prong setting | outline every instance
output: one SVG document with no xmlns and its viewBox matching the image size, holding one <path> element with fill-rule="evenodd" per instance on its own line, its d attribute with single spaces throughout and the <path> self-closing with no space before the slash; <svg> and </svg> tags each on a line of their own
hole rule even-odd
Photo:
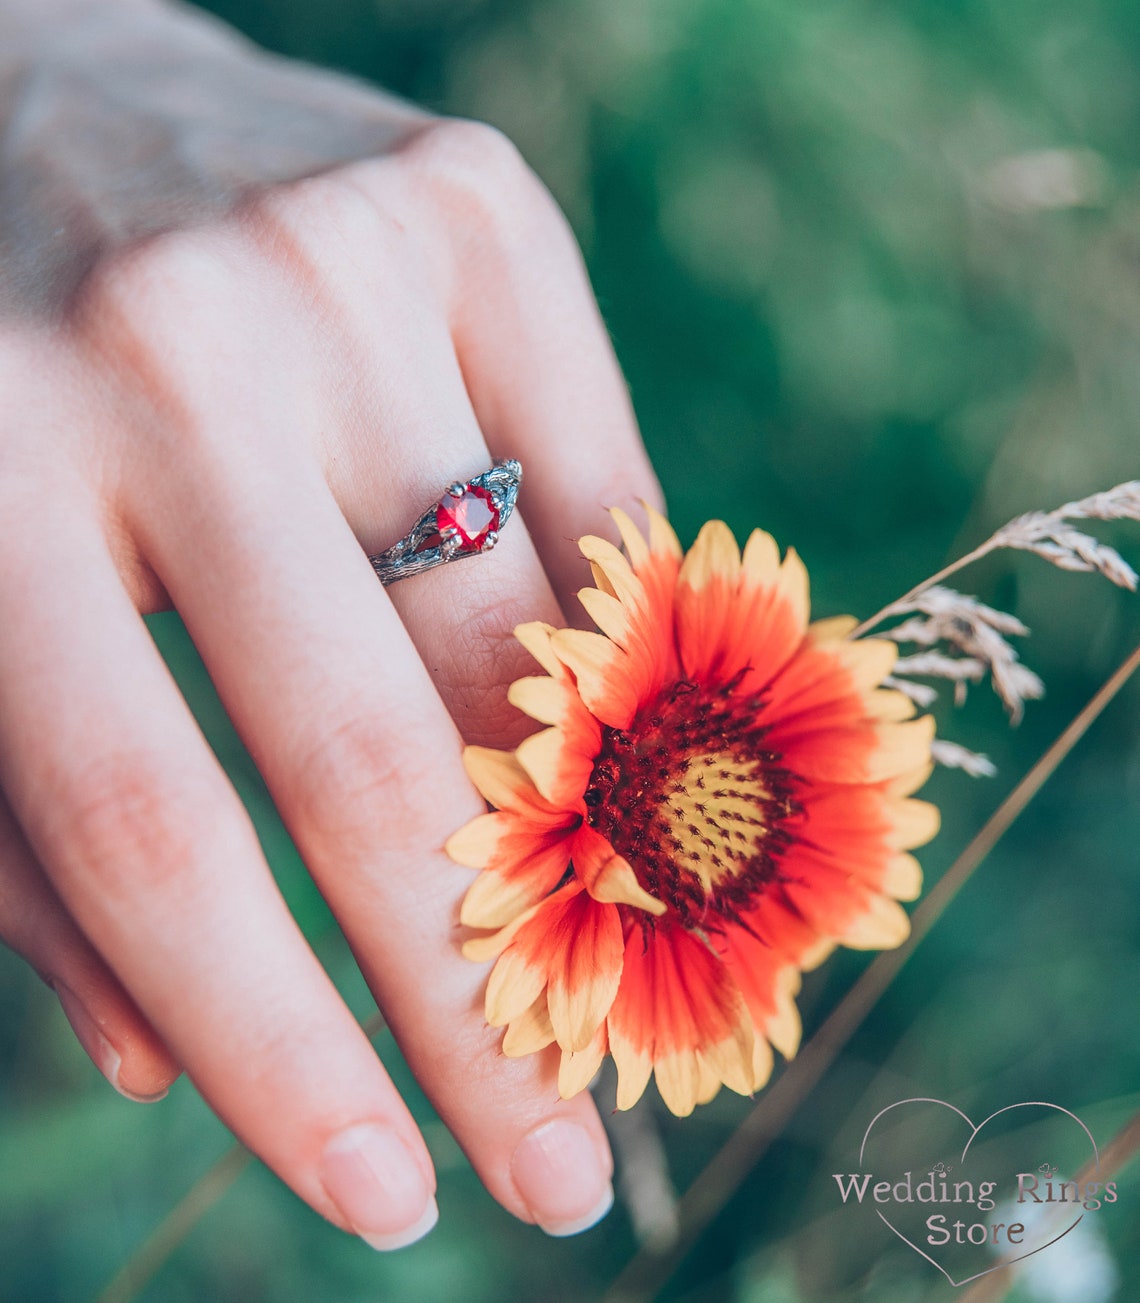
<svg viewBox="0 0 1140 1303">
<path fill-rule="evenodd" d="M 386 585 L 446 563 L 493 549 L 498 542 L 503 527 L 513 512 L 521 483 L 522 467 L 516 459 L 507 459 L 465 482 L 456 480 L 450 483 L 439 500 L 425 511 L 407 535 L 385 551 L 368 558 L 381 581 Z"/>
</svg>

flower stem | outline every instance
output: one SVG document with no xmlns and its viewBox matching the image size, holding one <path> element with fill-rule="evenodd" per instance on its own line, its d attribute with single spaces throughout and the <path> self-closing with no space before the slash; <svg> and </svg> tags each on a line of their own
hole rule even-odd
<svg viewBox="0 0 1140 1303">
<path fill-rule="evenodd" d="M 1140 1151 L 1140 1112 L 1136 1112 L 1099 1153 L 1099 1163 L 1090 1159 L 1074 1177 L 1083 1186 L 1089 1180 L 1103 1181 L 1126 1166 Z M 1001 1303 L 1016 1281 L 1016 1268 L 1010 1263 L 994 1270 L 975 1283 L 964 1295 L 959 1295 L 955 1303 Z"/>
<path fill-rule="evenodd" d="M 851 639 L 859 638 L 910 600 L 960 570 L 987 555 L 997 547 L 995 536 L 913 587 L 901 597 L 886 606 L 857 626 L 848 636 Z"/>
<path fill-rule="evenodd" d="M 936 884 L 912 916 L 910 937 L 896 950 L 882 953 L 872 962 L 786 1069 L 698 1176 L 678 1203 L 680 1233 L 669 1249 L 656 1253 L 645 1247 L 629 1261 L 604 1297 L 603 1303 L 640 1303 L 655 1297 L 696 1241 L 715 1219 L 850 1040 L 911 955 L 965 883 L 1140 664 L 1140 648 L 1136 647 L 1014 788 Z"/>
<path fill-rule="evenodd" d="M 198 1222 L 223 1196 L 254 1159 L 254 1155 L 235 1140 L 180 1198 L 150 1234 L 136 1247 L 111 1280 L 95 1298 L 94 1303 L 131 1303 L 153 1278 Z M 371 1040 L 387 1026 L 381 1014 L 375 1013 L 363 1023 L 363 1030 Z"/>
</svg>

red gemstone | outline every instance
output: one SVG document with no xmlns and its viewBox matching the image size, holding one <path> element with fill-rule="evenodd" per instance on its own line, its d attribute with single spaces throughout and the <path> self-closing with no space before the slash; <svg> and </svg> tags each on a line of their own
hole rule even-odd
<svg viewBox="0 0 1140 1303">
<path fill-rule="evenodd" d="M 498 529 L 500 516 L 487 488 L 467 485 L 459 497 L 445 496 L 437 508 L 436 519 L 440 534 L 445 538 L 450 535 L 456 538 L 461 551 L 479 551 L 483 545 L 488 534 Z"/>
</svg>

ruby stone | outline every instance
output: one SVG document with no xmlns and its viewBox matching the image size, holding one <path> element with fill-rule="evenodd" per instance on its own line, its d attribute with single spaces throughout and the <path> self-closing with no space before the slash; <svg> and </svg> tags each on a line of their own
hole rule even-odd
<svg viewBox="0 0 1140 1303">
<path fill-rule="evenodd" d="M 444 538 L 451 536 L 457 538 L 460 551 L 480 551 L 488 534 L 499 529 L 500 515 L 487 488 L 467 485 L 459 498 L 446 495 L 438 506 L 436 515 L 437 527 Z"/>
</svg>

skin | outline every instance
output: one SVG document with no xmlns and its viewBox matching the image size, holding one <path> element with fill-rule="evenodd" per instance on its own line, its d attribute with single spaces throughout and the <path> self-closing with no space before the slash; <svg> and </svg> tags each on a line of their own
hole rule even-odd
<svg viewBox="0 0 1140 1303">
<path fill-rule="evenodd" d="M 601 1213 L 613 1165 L 590 1096 L 560 1101 L 550 1055 L 508 1061 L 481 1016 L 485 971 L 459 957 L 458 904 L 473 875 L 442 855 L 443 840 L 484 806 L 460 766 L 461 742 L 510 747 L 528 728 L 506 701 L 507 684 L 535 668 L 509 633 L 524 618 L 559 623 L 587 577 L 573 540 L 609 530 L 603 506 L 661 500 L 573 239 L 556 206 L 507 141 L 485 125 L 433 118 L 348 80 L 267 57 L 204 16 L 147 0 L 0 0 L 0 613 L 0 936 L 53 985 L 84 1046 L 121 1091 L 149 1099 L 184 1070 L 230 1128 L 320 1214 L 386 1248 L 425 1230 L 434 1178 L 424 1142 L 376 1056 L 286 910 L 244 812 L 149 639 L 139 613 L 177 608 L 417 1077 L 494 1197 L 514 1215 L 560 1234 Z M 396 540 L 449 481 L 479 473 L 501 456 L 518 456 L 526 469 L 521 505 L 494 552 L 382 590 L 365 558 Z M 362 1127 L 383 1135 L 368 1172 L 349 1152 Z"/>
</svg>

